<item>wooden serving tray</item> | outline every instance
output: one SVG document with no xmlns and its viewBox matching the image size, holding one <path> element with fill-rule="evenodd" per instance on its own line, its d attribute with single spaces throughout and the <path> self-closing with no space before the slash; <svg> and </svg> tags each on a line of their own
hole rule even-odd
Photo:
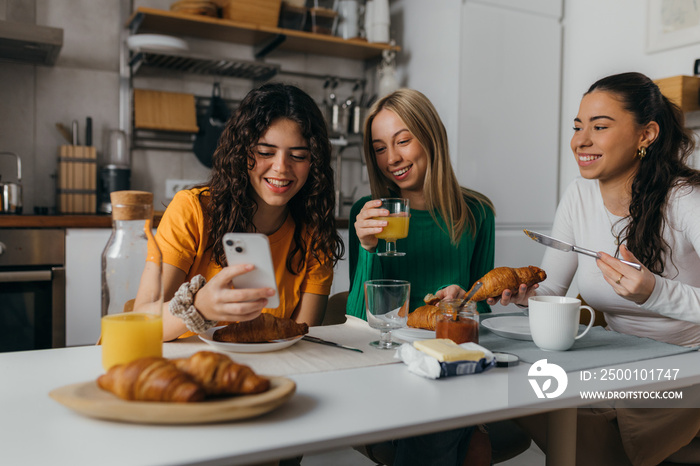
<svg viewBox="0 0 700 466">
<path fill-rule="evenodd" d="M 99 388 L 96 381 L 74 384 L 58 388 L 49 393 L 50 397 L 65 406 L 85 416 L 103 419 L 144 424 L 201 424 L 245 419 L 261 415 L 276 409 L 292 397 L 296 390 L 296 382 L 284 377 L 269 377 L 271 384 L 270 389 L 263 393 L 252 395 L 237 396 L 209 401 L 185 403 L 128 401 L 120 399 L 111 393 Z"/>
</svg>

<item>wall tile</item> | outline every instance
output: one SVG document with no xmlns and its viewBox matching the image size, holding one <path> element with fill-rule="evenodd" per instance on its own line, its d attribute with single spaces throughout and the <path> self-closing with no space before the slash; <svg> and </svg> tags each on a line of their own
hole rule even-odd
<svg viewBox="0 0 700 466">
<path fill-rule="evenodd" d="M 56 128 L 55 124 L 59 121 L 70 128 L 72 120 L 77 120 L 79 128 L 79 143 L 84 145 L 86 117 L 90 116 L 93 120 L 93 144 L 98 150 L 98 160 L 102 157 L 104 132 L 118 127 L 118 74 L 114 72 L 60 67 L 36 67 L 37 80 L 36 91 L 37 110 L 36 123 L 36 150 L 34 154 L 37 174 L 36 199 L 37 204 L 42 206 L 55 205 L 55 185 L 50 177 L 57 171 L 57 156 L 59 148 L 65 141 Z"/>
<path fill-rule="evenodd" d="M 35 195 L 34 191 L 35 169 L 34 165 L 35 127 L 35 97 L 33 92 L 35 79 L 33 66 L 20 64 L 2 63 L 0 67 L 0 95 L 3 110 L 0 114 L 0 151 L 10 151 L 19 155 L 22 165 L 22 177 L 24 212 L 33 210 Z M 17 164 L 13 156 L 1 156 L 0 161 L 0 180 L 13 182 L 17 181 Z"/>
<path fill-rule="evenodd" d="M 105 70 L 119 72 L 119 35 L 122 22 L 120 16 L 120 1 L 90 0 L 37 0 L 37 24 L 63 28 L 64 32 L 63 44 L 56 66 L 72 67 Z"/>
</svg>

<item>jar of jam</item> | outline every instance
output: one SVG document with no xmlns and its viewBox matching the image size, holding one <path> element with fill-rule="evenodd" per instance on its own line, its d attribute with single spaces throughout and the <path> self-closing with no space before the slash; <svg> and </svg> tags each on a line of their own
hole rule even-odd
<svg viewBox="0 0 700 466">
<path fill-rule="evenodd" d="M 436 324 L 436 337 L 450 339 L 458 344 L 469 342 L 479 343 L 479 316 L 475 302 L 468 302 L 461 310 L 459 307 L 462 301 L 461 299 L 446 299 L 438 302 L 439 311 Z"/>
</svg>

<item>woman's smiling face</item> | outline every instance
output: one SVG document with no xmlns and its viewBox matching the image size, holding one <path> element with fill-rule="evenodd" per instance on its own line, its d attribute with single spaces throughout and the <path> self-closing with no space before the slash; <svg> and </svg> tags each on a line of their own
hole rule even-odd
<svg viewBox="0 0 700 466">
<path fill-rule="evenodd" d="M 408 129 L 405 123 L 392 110 L 384 109 L 377 113 L 372 122 L 371 128 L 372 134 L 372 143 L 378 168 L 384 176 L 395 183 L 402 192 L 409 191 L 422 191 L 428 162 L 427 154 L 417 139 Z"/>
<path fill-rule="evenodd" d="M 612 93 L 603 91 L 593 91 L 582 98 L 578 114 L 574 121 L 574 133 L 571 140 L 571 147 L 583 178 L 605 181 L 627 179 L 635 174 L 641 161 L 636 155 L 638 150 L 643 144 L 643 128 L 636 122 L 633 114 L 624 108 L 622 103 Z"/>
<path fill-rule="evenodd" d="M 310 169 L 310 152 L 309 145 L 302 135 L 298 124 L 290 120 L 282 118 L 274 121 L 267 130 L 260 138 L 254 149 L 255 166 L 249 170 L 250 182 L 253 188 L 253 195 L 257 203 L 264 203 L 270 206 L 279 207 L 286 206 L 289 202 L 302 188 L 306 182 Z"/>
</svg>

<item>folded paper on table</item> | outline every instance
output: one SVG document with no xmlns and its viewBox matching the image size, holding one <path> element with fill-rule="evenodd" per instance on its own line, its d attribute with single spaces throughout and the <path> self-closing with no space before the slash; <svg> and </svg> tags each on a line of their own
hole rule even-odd
<svg viewBox="0 0 700 466">
<path fill-rule="evenodd" d="M 433 379 L 455 376 L 481 373 L 495 366 L 495 362 L 493 354 L 487 349 L 475 343 L 470 342 L 458 345 L 466 350 L 475 351 L 483 351 L 484 357 L 477 361 L 466 361 L 440 362 L 435 358 L 423 352 L 418 350 L 410 343 L 404 343 L 397 350 L 395 354 L 395 358 L 401 360 L 408 366 L 408 370 L 414 374 Z"/>
<path fill-rule="evenodd" d="M 334 348 L 302 340 L 290 347 L 277 351 L 266 353 L 225 353 L 238 363 L 248 365 L 258 373 L 268 375 L 281 376 L 355 368 L 397 363 L 392 351 L 380 350 L 372 347 L 368 344 L 379 337 L 379 332 L 369 327 L 366 321 L 352 316 L 346 316 L 346 323 L 336 325 L 309 327 L 309 335 L 344 345 L 362 349 L 364 353 L 360 353 L 339 348 Z M 165 343 L 163 350 L 164 356 L 169 358 L 186 357 L 200 350 L 213 348 L 205 344 L 197 335 L 170 343 Z"/>
</svg>

